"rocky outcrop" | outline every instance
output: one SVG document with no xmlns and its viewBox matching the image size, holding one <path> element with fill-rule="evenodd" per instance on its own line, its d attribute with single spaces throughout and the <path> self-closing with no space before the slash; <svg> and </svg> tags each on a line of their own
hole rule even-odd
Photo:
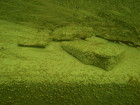
<svg viewBox="0 0 140 105">
<path fill-rule="evenodd" d="M 134 25 L 136 24 L 130 23 L 129 21 L 122 19 L 124 18 L 120 19 L 121 17 L 122 16 L 114 15 L 114 17 L 110 15 L 112 14 L 106 14 L 109 12 L 105 13 L 104 12 L 104 16 L 103 14 L 101 15 L 103 19 L 104 17 L 107 22 L 104 22 L 105 25 L 103 27 L 101 24 L 95 28 L 94 27 L 95 32 L 94 30 L 94 35 L 104 38 L 111 41 L 122 42 L 128 45 L 138 47 L 136 46 L 140 46 L 140 33 L 139 26 Z"/>
</svg>

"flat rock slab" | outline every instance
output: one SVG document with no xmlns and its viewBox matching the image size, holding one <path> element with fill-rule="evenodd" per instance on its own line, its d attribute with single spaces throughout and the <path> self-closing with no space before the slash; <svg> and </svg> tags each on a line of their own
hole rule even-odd
<svg viewBox="0 0 140 105">
<path fill-rule="evenodd" d="M 122 48 L 117 44 L 111 44 L 94 41 L 88 41 L 76 40 L 78 41 L 64 42 L 62 44 L 62 48 L 69 53 L 75 57 L 83 63 L 85 64 L 92 65 L 99 67 L 105 70 L 110 70 L 114 68 L 114 66 L 118 64 L 121 60 L 122 56 L 124 53 L 125 52 L 123 48 Z"/>
<path fill-rule="evenodd" d="M 49 41 L 49 35 L 48 34 L 44 35 L 45 34 L 41 35 L 43 34 L 39 34 L 35 35 L 30 35 L 30 37 L 28 36 L 29 37 L 24 37 L 18 41 L 18 46 L 29 47 L 43 48 L 45 48 Z"/>
<path fill-rule="evenodd" d="M 24 39 L 23 41 L 18 43 L 19 46 L 28 47 L 34 47 L 41 48 L 45 48 L 47 44 L 46 42 L 40 41 L 29 39 Z"/>
<path fill-rule="evenodd" d="M 93 35 L 93 29 L 90 27 L 85 27 L 73 25 L 68 25 L 70 26 L 62 27 L 57 29 L 52 32 L 52 37 L 54 41 L 62 41 L 73 40 L 77 38 L 84 39 Z"/>
</svg>

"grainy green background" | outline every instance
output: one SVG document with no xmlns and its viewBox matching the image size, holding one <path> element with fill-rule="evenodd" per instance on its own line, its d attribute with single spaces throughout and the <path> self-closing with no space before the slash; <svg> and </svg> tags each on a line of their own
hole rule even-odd
<svg viewBox="0 0 140 105">
<path fill-rule="evenodd" d="M 0 105 L 71 105 L 140 105 L 139 97 L 140 98 L 140 50 L 139 46 L 140 36 L 140 0 L 110 0 L 106 1 L 102 0 L 0 0 Z M 51 41 L 51 32 L 58 28 L 62 27 L 73 25 L 82 27 L 89 27 L 93 29 L 93 35 L 102 37 L 106 39 L 118 41 L 126 43 L 128 45 L 121 44 L 126 51 L 122 61 L 110 71 L 106 71 L 95 66 L 84 64 L 66 52 L 61 47 L 61 42 Z M 48 44 L 44 49 L 40 48 L 24 47 L 17 46 L 21 42 L 25 39 L 31 38 L 35 36 L 45 36 L 49 39 Z M 38 43 L 38 39 L 35 38 L 34 40 Z M 127 45 L 136 46 L 134 48 Z M 111 44 L 115 42 L 107 42 Z"/>
</svg>

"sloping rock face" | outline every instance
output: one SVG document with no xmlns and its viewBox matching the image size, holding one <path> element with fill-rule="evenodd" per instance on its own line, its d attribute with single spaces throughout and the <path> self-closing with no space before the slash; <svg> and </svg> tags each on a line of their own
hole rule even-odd
<svg viewBox="0 0 140 105">
<path fill-rule="evenodd" d="M 41 1 L 35 0 L 1 0 L 0 3 L 1 7 L 0 12 L 0 19 L 3 19 L 9 21 L 27 25 L 37 28 L 43 28 L 52 30 L 57 29 L 54 33 L 54 40 L 70 40 L 74 38 L 72 37 L 76 38 L 70 28 L 69 30 L 72 34 L 67 34 L 66 30 L 68 28 L 56 29 L 62 27 L 60 26 L 65 26 L 70 24 L 74 24 L 79 25 L 86 27 L 91 27 L 95 30 L 94 34 L 103 38 L 114 41 L 123 42 L 129 45 L 138 46 L 140 46 L 140 12 L 139 14 L 140 6 L 140 0 L 108 0 L 107 2 L 103 0 L 39 0 Z M 82 33 L 76 32 L 80 36 L 85 37 L 86 35 Z M 64 32 L 60 32 L 60 30 L 62 31 Z"/>
<path fill-rule="evenodd" d="M 140 16 L 139 12 L 140 8 L 139 6 L 140 2 L 139 0 L 108 0 L 107 2 L 102 0 L 79 0 L 75 1 L 75 0 L 68 1 L 66 4 L 67 0 L 57 0 L 60 2 L 67 7 L 71 8 L 76 11 L 79 11 L 79 14 L 81 14 L 80 19 L 81 19 L 80 23 L 82 24 L 93 28 L 95 32 L 93 33 L 97 36 L 99 36 L 106 39 L 119 42 L 122 42 L 128 45 L 135 46 L 140 46 Z"/>
<path fill-rule="evenodd" d="M 110 15 L 107 11 L 106 13 L 102 13 L 101 17 L 102 16 L 106 21 L 109 21 L 104 23 L 105 22 L 102 22 L 106 25 L 102 26 L 101 24 L 98 26 L 93 29 L 95 29 L 95 33 L 94 33 L 95 35 L 109 40 L 118 42 L 122 42 L 128 45 L 133 46 L 140 46 L 140 33 L 139 26 L 135 25 L 134 23 L 130 23 L 130 22 L 123 19 L 123 17 L 116 15 L 112 16 L 113 14 L 111 16 L 111 12 Z M 107 17 L 104 17 L 105 16 Z M 115 24 L 112 24 L 113 23 Z"/>
<path fill-rule="evenodd" d="M 78 41 L 67 42 L 63 42 L 62 44 L 62 48 L 69 53 L 75 57 L 83 63 L 85 64 L 92 65 L 99 67 L 105 70 L 112 70 L 116 64 L 117 65 L 120 61 L 121 63 L 122 55 L 124 54 L 125 50 L 118 45 L 114 44 L 109 44 L 105 42 L 90 41 L 86 41 L 76 40 Z"/>
</svg>

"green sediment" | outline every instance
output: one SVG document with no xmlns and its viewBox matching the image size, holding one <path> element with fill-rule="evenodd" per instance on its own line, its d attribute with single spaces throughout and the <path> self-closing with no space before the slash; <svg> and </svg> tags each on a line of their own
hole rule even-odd
<svg viewBox="0 0 140 105">
<path fill-rule="evenodd" d="M 111 84 L 105 85 L 106 84 L 98 85 L 90 84 L 84 85 L 80 83 L 81 84 L 69 83 L 70 84 L 62 83 L 56 83 L 58 84 L 44 82 L 37 84 L 32 83 L 28 84 L 23 83 L 25 82 L 18 82 L 20 83 L 15 82 L 17 83 L 7 84 L 9 85 L 5 84 L 0 85 L 0 92 L 3 97 L 0 98 L 1 104 L 2 105 L 8 104 L 17 105 L 39 105 L 37 104 L 44 105 L 100 105 L 104 104 L 109 105 L 115 104 L 116 105 L 130 105 L 134 104 L 135 105 L 139 105 L 139 95 L 140 91 L 138 90 L 140 87 L 140 86 L 128 85 L 114 85 L 116 84 L 110 85 Z"/>
<path fill-rule="evenodd" d="M 110 105 L 139 105 L 140 91 L 140 49 L 121 44 L 119 45 L 125 48 L 125 54 L 122 59 L 112 70 L 106 71 L 93 65 L 86 65 L 82 63 L 76 58 L 71 55 L 61 48 L 61 42 L 50 41 L 55 39 L 50 35 L 58 29 L 72 25 L 93 28 L 93 36 L 99 36 L 111 40 L 127 41 L 135 45 L 139 45 L 139 1 L 137 0 L 122 0 L 118 1 L 114 0 L 105 1 L 101 0 L 100 1 L 94 0 L 45 0 L 1 0 L 0 3 L 0 49 L 0 105 L 71 105 L 103 105 L 101 104 Z M 90 41 L 100 42 L 105 44 L 107 43 L 111 45 L 116 43 L 110 42 L 96 37 L 90 38 L 86 38 L 89 36 L 79 36 L 77 40 L 84 39 Z M 35 46 L 41 43 L 46 44 L 44 49 L 28 47 L 21 47 L 17 45 L 21 43 L 26 44 L 26 39 L 29 45 L 33 45 Z"/>
<path fill-rule="evenodd" d="M 27 34 L 32 36 L 33 33 L 36 33 L 36 29 L 27 27 L 21 25 L 8 22 L 1 20 L 0 33 L 1 37 L 0 42 L 1 42 L 0 63 L 1 61 L 0 68 L 0 95 L 0 101 L 1 105 L 10 104 L 22 104 L 20 105 L 28 104 L 30 105 L 32 103 L 36 105 L 39 103 L 43 105 L 47 104 L 48 105 L 66 105 L 64 104 L 70 105 L 72 104 L 77 105 L 77 103 L 83 105 L 87 103 L 92 105 L 94 103 L 98 105 L 105 103 L 110 105 L 116 103 L 116 105 L 121 104 L 123 105 L 129 103 L 133 104 L 138 105 L 139 101 L 139 80 L 140 82 L 139 74 L 140 74 L 139 70 L 140 50 L 135 48 L 129 47 L 125 45 L 121 45 L 127 50 L 124 57 L 120 64 L 116 65 L 111 71 L 105 71 L 95 66 L 87 65 L 84 64 L 66 52 L 61 48 L 61 42 L 51 42 L 43 49 L 34 48 L 30 47 L 21 47 L 17 46 L 18 42 L 24 38 Z M 112 44 L 112 42 L 104 41 L 106 40 L 93 37 L 95 38 L 87 38 L 86 40 L 92 41 Z M 107 100 L 112 97 L 110 101 Z"/>
</svg>

